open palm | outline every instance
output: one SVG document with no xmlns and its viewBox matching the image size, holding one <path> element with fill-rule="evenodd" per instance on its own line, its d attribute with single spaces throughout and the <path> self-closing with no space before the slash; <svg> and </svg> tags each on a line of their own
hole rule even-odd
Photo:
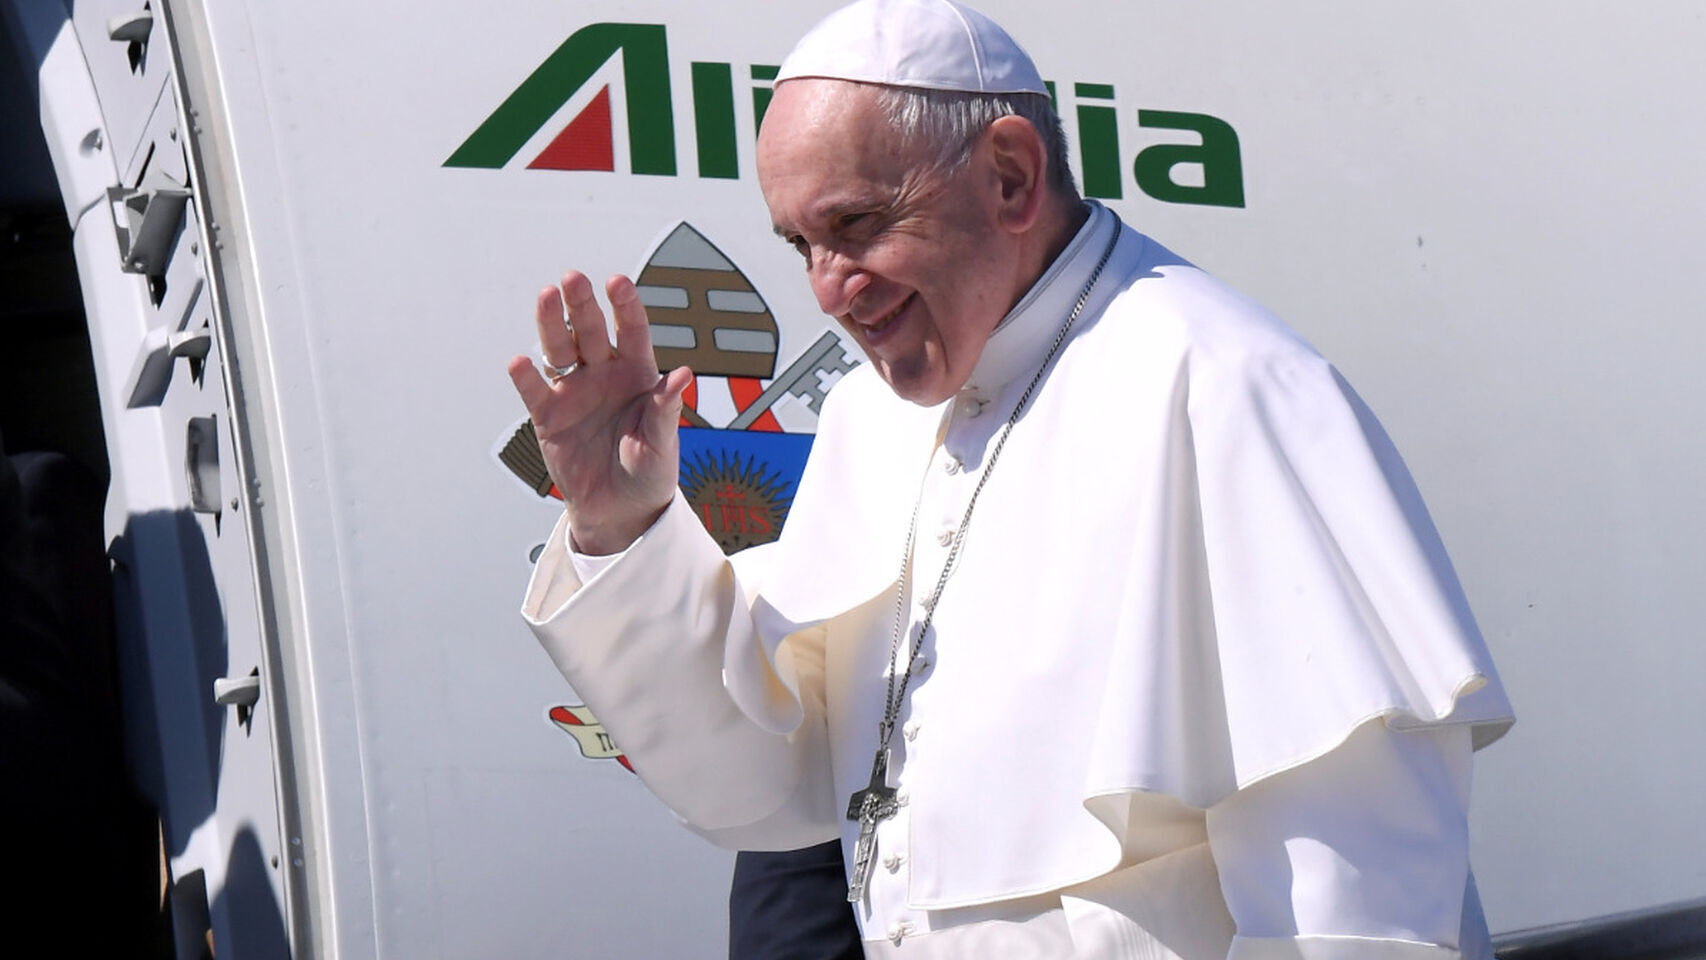
<svg viewBox="0 0 1706 960">
<path fill-rule="evenodd" d="M 655 361 L 646 314 L 631 280 L 613 276 L 605 287 L 615 320 L 616 344 L 612 344 L 590 280 L 573 270 L 558 285 L 542 290 L 536 301 L 536 319 L 543 356 L 548 364 L 573 370 L 549 381 L 526 356 L 512 358 L 507 369 L 532 418 L 545 464 L 564 499 L 574 543 L 581 552 L 597 555 L 625 549 L 656 520 L 673 496 L 679 473 L 678 421 L 682 394 L 692 375 L 685 367 L 660 377 Z M 566 302 L 569 323 L 562 321 Z"/>
</svg>

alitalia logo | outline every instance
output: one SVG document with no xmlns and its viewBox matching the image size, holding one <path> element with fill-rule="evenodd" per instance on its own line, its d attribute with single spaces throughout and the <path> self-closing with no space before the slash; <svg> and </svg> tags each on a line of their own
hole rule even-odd
<svg viewBox="0 0 1706 960">
<path fill-rule="evenodd" d="M 679 176 L 675 113 L 666 30 L 663 24 L 595 23 L 574 32 L 512 92 L 444 162 L 447 167 L 501 169 L 521 160 L 527 169 L 616 172 L 617 158 L 611 82 L 598 82 L 589 99 L 583 93 L 620 53 L 620 83 L 625 112 L 629 172 L 636 175 Z M 1072 83 L 1070 104 L 1060 103 L 1061 89 L 1049 84 L 1063 113 L 1070 107 L 1076 120 L 1081 184 L 1088 197 L 1120 200 L 1131 186 L 1150 197 L 1166 202 L 1231 207 L 1246 205 L 1238 136 L 1229 123 L 1208 114 L 1137 108 L 1137 129 L 1156 138 L 1128 154 L 1119 136 L 1119 104 L 1113 84 Z M 740 139 L 736 127 L 735 64 L 696 60 L 689 65 L 697 177 L 734 180 L 740 176 Z M 776 65 L 751 64 L 746 71 L 754 118 L 761 121 L 770 99 Z M 540 150 L 537 137 L 572 99 L 585 102 Z"/>
</svg>

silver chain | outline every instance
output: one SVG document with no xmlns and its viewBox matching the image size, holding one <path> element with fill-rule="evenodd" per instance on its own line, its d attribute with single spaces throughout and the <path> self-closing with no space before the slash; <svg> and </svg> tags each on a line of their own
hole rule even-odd
<svg viewBox="0 0 1706 960">
<path fill-rule="evenodd" d="M 915 501 L 896 589 L 896 612 L 891 645 L 884 717 L 880 725 L 879 753 L 888 748 L 898 714 L 913 676 L 923 640 L 929 629 L 938 602 L 957 560 L 980 494 L 991 476 L 1012 429 L 1022 414 L 1083 309 L 1120 236 L 1121 226 L 1116 222 L 1113 234 L 1064 323 L 1060 328 L 1035 374 L 1019 398 L 1011 414 L 1003 426 L 953 537 L 948 555 L 934 589 L 924 602 L 925 616 L 911 645 L 909 659 L 897 693 L 895 683 L 896 658 L 905 621 L 905 592 L 911 569 L 920 502 Z"/>
</svg>

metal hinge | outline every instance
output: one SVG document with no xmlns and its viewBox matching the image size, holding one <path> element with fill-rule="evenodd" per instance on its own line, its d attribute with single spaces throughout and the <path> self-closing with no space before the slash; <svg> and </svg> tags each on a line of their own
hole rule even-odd
<svg viewBox="0 0 1706 960">
<path fill-rule="evenodd" d="M 108 187 L 107 196 L 111 205 L 120 248 L 121 268 L 124 272 L 158 276 L 164 272 L 169 253 L 184 218 L 184 209 L 191 196 L 191 191 L 158 171 L 151 171 L 136 188 Z"/>
</svg>

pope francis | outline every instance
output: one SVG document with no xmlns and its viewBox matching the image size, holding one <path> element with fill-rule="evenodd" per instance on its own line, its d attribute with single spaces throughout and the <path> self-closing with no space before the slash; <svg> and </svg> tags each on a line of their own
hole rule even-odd
<svg viewBox="0 0 1706 960">
<path fill-rule="evenodd" d="M 1030 58 L 990 19 L 951 0 L 860 0 L 815 26 L 782 64 L 757 148 L 759 180 L 777 235 L 798 252 L 816 299 L 871 359 L 832 391 L 786 527 L 777 542 L 726 559 L 677 492 L 677 419 L 688 371 L 658 372 L 635 285 L 620 276 L 606 284 L 615 342 L 587 277 L 572 271 L 537 299 L 544 371 L 522 356 L 509 365 L 566 508 L 529 585 L 524 612 L 552 659 L 628 753 L 645 783 L 695 831 L 726 847 L 785 850 L 840 838 L 867 957 L 1440 959 L 1491 956 L 1467 857 L 1470 754 L 1508 729 L 1512 713 L 1439 540 L 1403 464 L 1375 419 L 1337 372 L 1275 317 L 1076 193 L 1047 90 Z"/>
</svg>

